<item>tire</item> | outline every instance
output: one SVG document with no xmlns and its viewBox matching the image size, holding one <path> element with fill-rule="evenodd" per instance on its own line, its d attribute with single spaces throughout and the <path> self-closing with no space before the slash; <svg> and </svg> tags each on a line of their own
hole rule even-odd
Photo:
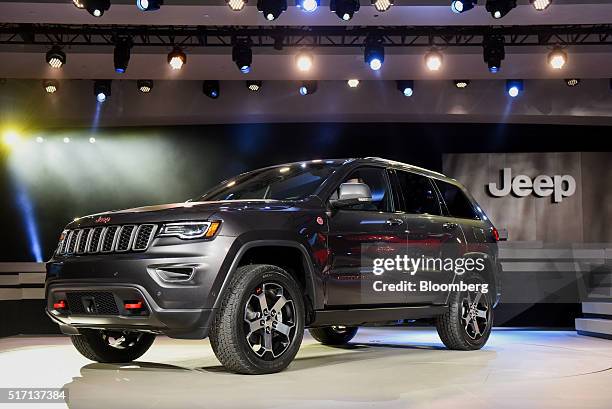
<svg viewBox="0 0 612 409">
<path fill-rule="evenodd" d="M 216 356 L 225 368 L 232 372 L 244 374 L 265 374 L 278 372 L 284 369 L 292 362 L 300 347 L 303 336 L 305 311 L 302 295 L 303 291 L 293 277 L 281 268 L 270 265 L 247 265 L 237 269 L 230 282 L 229 289 L 223 297 L 220 308 L 216 312 L 209 334 L 211 345 Z M 279 311 L 273 310 L 279 303 L 283 303 Z"/>
<path fill-rule="evenodd" d="M 493 304 L 490 292 L 485 293 L 477 292 L 469 292 L 451 292 L 449 299 L 449 308 L 446 313 L 436 318 L 436 327 L 439 335 L 443 343 L 448 349 L 457 350 L 477 350 L 482 348 L 486 343 L 490 335 L 493 321 Z M 467 284 L 485 284 L 486 282 L 479 274 L 471 273 L 461 280 Z M 476 318 L 476 324 L 474 327 L 474 318 L 470 314 L 470 301 L 473 305 L 474 301 L 477 301 L 477 305 L 479 317 Z M 476 299 L 479 293 L 480 297 Z"/>
<path fill-rule="evenodd" d="M 309 332 L 314 339 L 325 345 L 343 345 L 349 342 L 356 334 L 358 330 L 358 327 L 334 326 L 328 326 L 330 327 L 310 328 Z"/>
<path fill-rule="evenodd" d="M 111 331 L 88 329 L 81 329 L 79 335 L 74 335 L 70 337 L 73 344 L 80 353 L 88 359 L 102 363 L 125 363 L 133 361 L 139 358 L 148 350 L 155 340 L 155 334 L 141 332 Z M 114 342 L 116 346 L 110 345 Z"/>
</svg>

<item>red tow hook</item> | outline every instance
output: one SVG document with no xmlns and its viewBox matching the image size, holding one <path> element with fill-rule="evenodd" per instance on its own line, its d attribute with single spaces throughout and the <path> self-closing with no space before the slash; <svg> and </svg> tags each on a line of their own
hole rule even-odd
<svg viewBox="0 0 612 409">
<path fill-rule="evenodd" d="M 54 303 L 53 306 L 54 309 L 59 310 L 66 309 L 66 304 L 65 300 L 61 300 L 59 301 Z"/>
<path fill-rule="evenodd" d="M 143 301 L 139 301 L 135 303 L 130 302 L 124 304 L 124 308 L 127 310 L 138 310 L 143 308 Z"/>
</svg>

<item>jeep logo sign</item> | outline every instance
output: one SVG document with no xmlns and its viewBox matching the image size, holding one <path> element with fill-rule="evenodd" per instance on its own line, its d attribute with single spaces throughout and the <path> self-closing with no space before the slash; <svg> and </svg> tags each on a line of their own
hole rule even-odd
<svg viewBox="0 0 612 409">
<path fill-rule="evenodd" d="M 518 197 L 525 197 L 533 193 L 539 197 L 543 197 L 552 196 L 553 203 L 560 203 L 564 198 L 572 196 L 575 192 L 576 188 L 576 180 L 570 175 L 556 175 L 552 176 L 544 175 L 539 175 L 532 180 L 528 175 L 516 175 L 513 179 L 510 167 L 501 169 L 502 183 L 499 188 L 495 182 L 487 184 L 489 194 L 495 197 L 504 197 L 511 193 Z"/>
</svg>

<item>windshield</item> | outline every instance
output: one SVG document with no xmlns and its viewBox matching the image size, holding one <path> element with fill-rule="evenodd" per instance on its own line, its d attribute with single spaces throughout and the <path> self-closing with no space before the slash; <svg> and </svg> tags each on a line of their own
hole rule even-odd
<svg viewBox="0 0 612 409">
<path fill-rule="evenodd" d="M 253 171 L 234 178 L 212 189 L 198 199 L 198 201 L 213 201 L 259 199 L 288 200 L 297 200 L 305 198 L 315 193 L 317 189 L 341 164 L 333 161 L 326 161 L 326 163 L 299 163 L 280 166 Z"/>
</svg>

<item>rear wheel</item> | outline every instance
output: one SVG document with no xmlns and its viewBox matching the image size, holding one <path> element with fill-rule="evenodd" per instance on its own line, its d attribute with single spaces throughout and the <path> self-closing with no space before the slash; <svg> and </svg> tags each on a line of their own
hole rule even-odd
<svg viewBox="0 0 612 409">
<path fill-rule="evenodd" d="M 211 345 L 219 361 L 228 369 L 234 372 L 248 374 L 261 374 L 279 372 L 289 365 L 297 353 L 302 341 L 304 325 L 304 306 L 301 289 L 293 277 L 281 268 L 270 265 L 249 265 L 238 268 L 230 283 L 230 289 L 224 297 L 221 306 L 215 316 L 210 332 Z"/>
<path fill-rule="evenodd" d="M 155 339 L 155 335 L 150 333 L 127 331 L 114 331 L 87 329 L 81 329 L 79 335 L 71 336 L 71 341 L 76 348 L 82 355 L 91 360 L 103 363 L 117 363 L 130 362 L 139 358 L 150 348 Z"/>
<path fill-rule="evenodd" d="M 348 343 L 356 334 L 358 330 L 358 327 L 342 326 L 330 326 L 328 327 L 310 328 L 309 332 L 313 338 L 325 345 L 342 345 Z"/>
<path fill-rule="evenodd" d="M 476 350 L 481 348 L 486 344 L 491 332 L 493 320 L 493 310 L 490 292 L 484 293 L 479 291 L 452 292 L 449 301 L 449 310 L 435 320 L 438 333 L 442 341 L 447 348 L 457 350 Z M 471 274 L 462 280 L 467 284 L 486 284 L 485 280 L 477 274 Z"/>
</svg>

